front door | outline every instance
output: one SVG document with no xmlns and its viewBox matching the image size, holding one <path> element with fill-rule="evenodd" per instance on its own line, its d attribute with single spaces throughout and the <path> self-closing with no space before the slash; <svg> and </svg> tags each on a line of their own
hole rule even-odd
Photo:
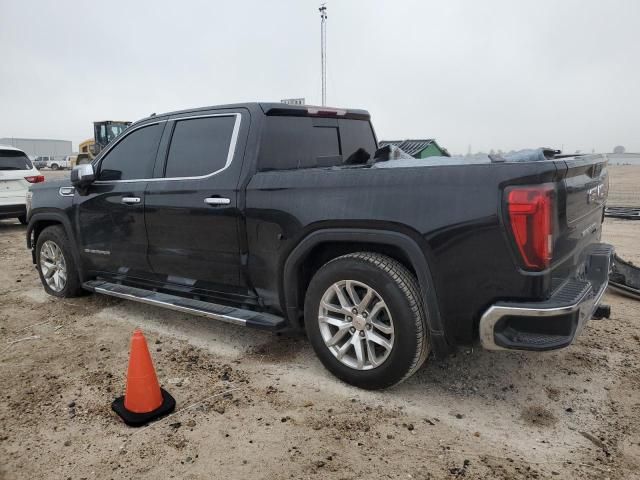
<svg viewBox="0 0 640 480">
<path fill-rule="evenodd" d="M 148 184 L 146 194 L 146 223 L 149 240 L 148 258 L 154 273 L 164 276 L 166 282 L 177 287 L 188 288 L 193 293 L 244 302 L 243 297 L 251 296 L 241 265 L 241 236 L 239 232 L 241 217 L 237 195 L 237 186 L 242 165 L 244 138 L 248 125 L 241 129 L 242 114 L 233 112 L 224 112 L 174 117 L 168 122 L 166 135 L 172 137 L 165 153 L 166 162 L 154 181 Z"/>
<path fill-rule="evenodd" d="M 74 197 L 74 204 L 76 220 L 80 241 L 80 251 L 86 268 L 90 271 L 133 276 L 143 276 L 150 272 L 147 256 L 147 234 L 145 226 L 145 191 L 148 180 L 152 177 L 158 148 L 165 122 L 155 122 L 138 127 L 127 133 L 95 164 L 97 179 L 82 195 L 76 190 Z"/>
</svg>

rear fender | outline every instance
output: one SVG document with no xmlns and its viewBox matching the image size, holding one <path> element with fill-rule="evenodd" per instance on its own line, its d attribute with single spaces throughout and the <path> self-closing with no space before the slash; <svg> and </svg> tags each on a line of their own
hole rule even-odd
<svg viewBox="0 0 640 480">
<path fill-rule="evenodd" d="M 281 276 L 283 310 L 290 325 L 294 328 L 301 328 L 299 315 L 305 300 L 299 297 L 298 291 L 300 268 L 311 250 L 322 243 L 333 242 L 373 243 L 383 245 L 391 245 L 402 250 L 411 263 L 418 280 L 425 309 L 427 326 L 429 331 L 432 345 L 437 356 L 444 355 L 451 350 L 451 346 L 447 339 L 446 330 L 440 315 L 438 301 L 431 272 L 424 254 L 420 247 L 414 239 L 402 233 L 391 231 L 364 229 L 337 228 L 320 230 L 311 233 L 302 240 L 291 252 L 284 263 Z"/>
</svg>

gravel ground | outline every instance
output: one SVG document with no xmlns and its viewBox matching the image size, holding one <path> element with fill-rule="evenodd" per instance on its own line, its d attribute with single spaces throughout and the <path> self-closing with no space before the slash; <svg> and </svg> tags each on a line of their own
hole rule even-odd
<svg viewBox="0 0 640 480">
<path fill-rule="evenodd" d="M 326 372 L 302 337 L 274 335 L 97 295 L 61 300 L 44 294 L 24 243 L 25 228 L 7 220 L 0 222 L 0 340 L 0 478 L 189 478 L 353 478 L 528 478 L 637 479 L 640 465 L 640 369 L 639 302 L 608 293 L 603 301 L 612 305 L 612 320 L 591 321 L 575 345 L 562 351 L 539 354 L 486 352 L 476 346 L 463 348 L 446 360 L 430 360 L 415 376 L 396 388 L 382 392 L 365 392 L 340 383 Z M 123 393 L 130 335 L 136 326 L 144 329 L 161 383 L 178 401 L 177 413 L 141 429 L 127 428 L 110 409 L 111 400 Z M 604 240 L 615 245 L 622 256 L 640 264 L 640 221 L 606 220 Z"/>
</svg>

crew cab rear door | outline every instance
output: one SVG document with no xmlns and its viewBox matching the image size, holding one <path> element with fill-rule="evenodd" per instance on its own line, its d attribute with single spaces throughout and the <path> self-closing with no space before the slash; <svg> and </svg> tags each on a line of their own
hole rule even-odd
<svg viewBox="0 0 640 480">
<path fill-rule="evenodd" d="M 153 271 L 170 287 L 188 287 L 192 292 L 215 296 L 244 295 L 248 292 L 247 283 L 241 272 L 241 261 L 239 225 L 241 213 L 238 203 L 238 187 L 249 120 L 248 113 L 235 110 L 217 110 L 205 112 L 179 114 L 170 118 L 167 124 L 162 155 L 164 160 L 158 162 L 155 178 L 147 185 L 145 219 L 149 239 L 148 258 Z"/>
</svg>

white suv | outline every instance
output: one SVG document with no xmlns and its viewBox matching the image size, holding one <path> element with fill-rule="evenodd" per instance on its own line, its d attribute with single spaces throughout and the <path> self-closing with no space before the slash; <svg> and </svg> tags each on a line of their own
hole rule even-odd
<svg viewBox="0 0 640 480">
<path fill-rule="evenodd" d="M 0 145 L 0 219 L 7 218 L 16 218 L 23 224 L 27 224 L 27 216 L 26 199 L 30 184 L 35 183 L 44 182 L 44 177 L 40 173 L 33 165 L 31 161 L 23 151 L 12 147 Z"/>
</svg>

